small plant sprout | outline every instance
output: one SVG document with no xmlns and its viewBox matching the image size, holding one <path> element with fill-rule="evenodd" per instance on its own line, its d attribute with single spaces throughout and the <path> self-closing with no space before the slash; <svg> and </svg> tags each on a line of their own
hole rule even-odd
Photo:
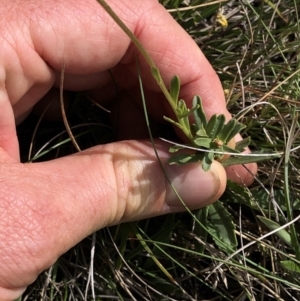
<svg viewBox="0 0 300 301">
<path fill-rule="evenodd" d="M 180 92 L 180 79 L 175 75 L 171 80 L 169 90 L 164 83 L 159 70 L 147 51 L 141 43 L 123 22 L 114 12 L 104 0 L 97 0 L 112 18 L 128 36 L 143 56 L 151 68 L 152 75 L 169 103 L 176 117 L 174 120 L 166 116 L 163 118 L 181 130 L 189 142 L 187 145 L 178 144 L 174 143 L 170 150 L 173 155 L 169 160 L 169 164 L 184 164 L 194 162 L 202 162 L 202 167 L 205 171 L 209 170 L 213 160 L 219 160 L 224 166 L 262 161 L 271 158 L 277 157 L 279 154 L 270 154 L 270 156 L 260 153 L 241 158 L 243 150 L 250 144 L 250 137 L 236 143 L 234 138 L 245 126 L 240 123 L 236 120 L 232 119 L 226 123 L 224 114 L 218 115 L 214 115 L 208 120 L 203 110 L 200 96 L 194 95 L 192 108 L 188 108 L 185 101 L 179 98 Z M 194 149 L 194 153 L 182 154 L 174 154 L 178 151 L 186 148 Z M 238 155 L 239 158 L 233 158 L 227 159 L 232 155 Z"/>
<path fill-rule="evenodd" d="M 251 139 L 247 138 L 237 143 L 236 144 L 234 138 L 245 126 L 241 124 L 234 119 L 232 119 L 227 123 L 226 123 L 224 114 L 217 115 L 213 115 L 208 121 L 203 109 L 200 97 L 196 95 L 193 99 L 193 104 L 191 109 L 188 108 L 183 100 L 178 100 L 180 83 L 178 76 L 174 76 L 171 81 L 170 88 L 170 94 L 172 102 L 172 107 L 176 116 L 177 122 L 167 117 L 163 118 L 182 130 L 190 141 L 191 145 L 195 147 L 208 150 L 208 152 L 197 151 L 192 154 L 178 154 L 170 158 L 169 162 L 172 164 L 185 164 L 191 162 L 196 162 L 201 161 L 203 169 L 207 171 L 214 160 L 223 161 L 230 157 L 225 153 L 241 153 L 249 144 Z M 170 152 L 175 153 L 184 147 L 175 145 L 170 148 Z M 191 115 L 193 115 L 194 122 L 190 122 Z"/>
</svg>

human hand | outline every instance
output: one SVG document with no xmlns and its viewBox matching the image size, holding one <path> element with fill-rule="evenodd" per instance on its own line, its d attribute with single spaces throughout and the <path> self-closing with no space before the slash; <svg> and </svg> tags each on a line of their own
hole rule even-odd
<svg viewBox="0 0 300 301">
<path fill-rule="evenodd" d="M 107 104 L 114 90 L 107 69 L 111 71 L 122 92 L 124 108 L 119 122 L 126 125 L 120 131 L 120 138 L 127 138 L 143 119 L 135 104 L 139 99 L 139 91 L 136 78 L 135 50 L 126 36 L 94 0 L 21 1 L 1 0 L 0 5 L 2 19 L 0 26 L 0 130 L 0 199 L 0 301 L 12 300 L 20 296 L 28 284 L 34 281 L 39 273 L 54 263 L 58 257 L 88 235 L 105 226 L 167 213 L 185 210 L 167 183 L 154 154 L 151 144 L 147 141 L 130 140 L 91 148 L 75 155 L 43 163 L 20 164 L 18 145 L 15 129 L 15 120 L 22 120 L 38 100 L 43 97 L 52 86 L 59 86 L 60 71 L 65 63 L 65 76 L 64 87 L 69 90 L 90 90 L 94 92 L 101 88 L 101 94 L 97 100 Z M 231 118 L 226 109 L 222 88 L 216 74 L 201 52 L 191 39 L 155 0 L 129 0 L 125 1 L 111 0 L 109 4 L 133 32 L 137 35 L 160 69 L 163 78 L 167 84 L 175 73 L 179 76 L 182 84 L 181 97 L 189 102 L 195 93 L 201 96 L 207 114 L 222 113 Z M 183 166 L 167 166 L 168 146 L 157 140 L 158 151 L 171 181 L 189 208 L 194 209 L 202 207 L 218 199 L 225 189 L 226 175 L 221 165 L 216 161 L 209 172 L 203 172 L 198 164 Z M 151 76 L 148 66 L 141 59 L 141 70 L 150 114 L 155 118 L 170 114 L 169 108 Z M 252 177 L 240 167 L 236 167 L 227 175 L 233 178 L 236 174 L 248 184 Z M 256 165 L 248 165 L 249 169 L 255 173 Z"/>
</svg>

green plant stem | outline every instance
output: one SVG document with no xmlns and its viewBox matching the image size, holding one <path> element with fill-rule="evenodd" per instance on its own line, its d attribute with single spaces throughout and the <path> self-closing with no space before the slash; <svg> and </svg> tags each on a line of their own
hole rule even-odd
<svg viewBox="0 0 300 301">
<path fill-rule="evenodd" d="M 149 54 L 142 44 L 138 39 L 124 23 L 104 0 L 97 0 L 104 9 L 110 16 L 120 27 L 124 32 L 131 40 L 141 53 L 151 68 L 151 72 L 162 92 L 168 101 L 171 107 L 178 119 L 179 124 L 182 126 L 182 131 L 191 142 L 193 137 L 192 137 L 190 132 L 184 126 L 181 119 L 177 117 L 176 107 L 170 94 L 161 77 L 160 72 L 158 68 Z"/>
<path fill-rule="evenodd" d="M 119 26 L 128 36 L 139 50 L 142 54 L 151 68 L 156 68 L 155 64 L 149 54 L 138 39 L 135 36 L 131 31 L 124 23 L 116 14 L 107 3 L 103 0 L 98 0 L 99 3 L 110 16 Z"/>
</svg>

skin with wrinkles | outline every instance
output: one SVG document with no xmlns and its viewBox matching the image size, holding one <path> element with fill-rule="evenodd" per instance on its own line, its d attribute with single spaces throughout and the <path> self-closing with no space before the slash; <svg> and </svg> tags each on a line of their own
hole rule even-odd
<svg viewBox="0 0 300 301">
<path fill-rule="evenodd" d="M 144 137 L 144 125 L 139 103 L 140 99 L 135 66 L 136 51 L 129 39 L 94 0 L 0 0 L 0 120 L 0 301 L 13 300 L 20 296 L 27 286 L 35 280 L 38 274 L 55 262 L 58 257 L 88 235 L 103 227 L 123 222 L 184 210 L 166 181 L 154 154 L 151 144 L 145 140 L 135 140 Z M 120 125 L 119 138 L 129 140 L 92 148 L 75 155 L 42 163 L 20 164 L 16 125 L 24 119 L 36 103 L 53 87 L 59 87 L 60 73 L 65 63 L 65 78 L 64 87 L 69 90 L 89 90 L 101 104 L 108 104 L 114 95 L 114 90 L 108 70 L 112 72 L 120 89 L 124 108 L 118 118 Z M 194 94 L 201 96 L 207 114 L 222 113 L 231 118 L 226 109 L 222 88 L 217 76 L 209 63 L 193 41 L 156 0 L 112 0 L 108 2 L 131 30 L 137 35 L 160 69 L 163 79 L 168 83 L 174 74 L 180 77 L 182 85 L 181 96 L 189 105 Z M 225 189 L 226 181 L 225 171 L 218 162 L 213 163 L 211 172 L 203 172 L 198 165 L 171 167 L 167 165 L 168 145 L 157 140 L 157 148 L 172 182 L 190 209 L 199 208 L 218 199 Z M 155 120 L 161 120 L 163 114 L 168 115 L 171 111 L 151 76 L 149 68 L 140 57 L 141 70 L 149 112 Z M 233 167 L 226 176 L 249 184 L 253 180 L 242 167 Z M 248 165 L 249 169 L 255 174 L 256 165 Z"/>
</svg>

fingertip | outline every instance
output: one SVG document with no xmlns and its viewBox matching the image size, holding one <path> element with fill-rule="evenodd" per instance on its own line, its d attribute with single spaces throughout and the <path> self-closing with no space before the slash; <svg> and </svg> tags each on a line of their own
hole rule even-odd
<svg viewBox="0 0 300 301">
<path fill-rule="evenodd" d="M 230 166 L 225 168 L 228 178 L 233 181 L 239 184 L 249 186 L 254 180 L 255 175 L 257 174 L 258 168 L 257 164 L 255 163 L 249 163 L 247 164 Z M 242 140 L 243 139 L 239 133 L 235 138 L 236 142 L 238 142 Z M 248 147 L 244 150 L 243 154 L 247 154 L 251 153 L 251 151 Z"/>
<path fill-rule="evenodd" d="M 244 185 L 248 186 L 253 183 L 255 175 L 256 175 L 258 168 L 256 163 L 251 163 L 247 164 L 234 166 L 225 167 L 227 175 L 230 180 L 235 182 L 238 184 Z"/>
<path fill-rule="evenodd" d="M 182 199 L 185 205 L 191 209 L 201 208 L 210 204 L 217 200 L 223 193 L 226 187 L 226 173 L 222 165 L 217 162 L 213 162 L 209 171 L 204 171 L 199 163 L 184 165 L 173 165 L 165 168 L 171 185 L 167 189 L 167 197 L 166 202 L 169 207 L 182 207 L 184 206 L 178 196 Z"/>
<path fill-rule="evenodd" d="M 212 199 L 213 201 L 211 202 L 213 202 L 219 199 L 224 192 L 226 188 L 227 179 L 227 175 L 225 170 L 221 163 L 217 161 L 214 161 L 211 167 L 211 171 L 215 177 L 216 181 L 218 182 L 219 188 L 220 189 L 216 189 L 216 193 Z"/>
<path fill-rule="evenodd" d="M 4 288 L 0 287 L 0 300 L 3 301 L 9 301 L 18 299 L 24 293 L 26 289 L 26 287 L 24 288 Z"/>
</svg>

